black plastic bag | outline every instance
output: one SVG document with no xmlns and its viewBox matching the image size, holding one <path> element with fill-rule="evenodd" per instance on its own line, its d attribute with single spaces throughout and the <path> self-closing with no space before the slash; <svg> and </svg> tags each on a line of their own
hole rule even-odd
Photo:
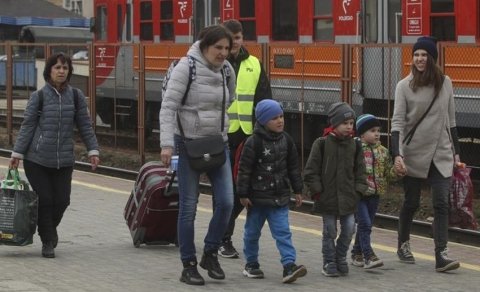
<svg viewBox="0 0 480 292">
<path fill-rule="evenodd" d="M 38 198 L 37 194 L 29 189 L 29 184 L 19 178 L 18 169 L 9 169 L 7 177 L 1 181 L 0 196 L 0 244 L 20 246 L 28 245 L 33 243 L 33 236 L 36 230 L 38 214 Z"/>
</svg>

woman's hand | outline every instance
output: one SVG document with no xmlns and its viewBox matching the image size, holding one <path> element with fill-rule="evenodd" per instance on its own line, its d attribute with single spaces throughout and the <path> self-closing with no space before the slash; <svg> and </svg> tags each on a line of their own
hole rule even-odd
<svg viewBox="0 0 480 292">
<path fill-rule="evenodd" d="M 173 148 L 171 147 L 163 147 L 161 151 L 161 160 L 165 167 L 166 165 L 166 167 L 170 166 L 172 154 L 173 154 Z"/>
<path fill-rule="evenodd" d="M 404 176 L 407 174 L 407 170 L 403 160 L 403 157 L 401 156 L 396 156 L 394 162 L 394 167 L 395 173 L 399 176 Z"/>
<path fill-rule="evenodd" d="M 10 158 L 9 164 L 9 168 L 14 169 L 14 168 L 18 168 L 20 159 L 18 158 L 12 158 L 14 157 Z"/>
<path fill-rule="evenodd" d="M 100 162 L 100 160 L 99 156 L 94 155 L 89 157 L 90 159 L 91 169 L 95 171 L 98 166 Z"/>
</svg>

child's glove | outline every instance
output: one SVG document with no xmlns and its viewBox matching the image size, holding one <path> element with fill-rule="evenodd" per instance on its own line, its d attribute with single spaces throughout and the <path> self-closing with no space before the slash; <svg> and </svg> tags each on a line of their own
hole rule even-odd
<svg viewBox="0 0 480 292">
<path fill-rule="evenodd" d="M 311 197 L 313 201 L 319 201 L 320 199 L 320 194 L 319 192 L 314 194 L 311 196 Z"/>
</svg>

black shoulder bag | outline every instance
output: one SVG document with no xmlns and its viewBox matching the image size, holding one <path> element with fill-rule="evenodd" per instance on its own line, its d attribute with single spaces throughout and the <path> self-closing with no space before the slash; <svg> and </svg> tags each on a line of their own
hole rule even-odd
<svg viewBox="0 0 480 292">
<path fill-rule="evenodd" d="M 223 140 L 223 136 L 221 134 L 195 139 L 186 139 L 177 111 L 177 123 L 185 144 L 186 154 L 191 167 L 195 170 L 202 172 L 207 172 L 223 165 L 226 161 L 225 144 Z M 225 85 L 225 78 L 223 70 L 221 70 L 223 82 L 223 92 L 222 111 L 220 132 L 223 132 L 224 127 L 226 96 Z M 184 105 L 186 98 L 184 97 L 181 104 Z"/>
<path fill-rule="evenodd" d="M 415 133 L 417 128 L 419 125 L 424 119 L 431 109 L 434 103 L 438 97 L 439 94 L 441 90 L 441 88 L 435 95 L 426 111 L 420 118 L 414 126 L 405 136 L 403 140 L 403 144 L 409 145 Z M 444 76 L 442 79 L 442 87 L 443 85 Z"/>
</svg>

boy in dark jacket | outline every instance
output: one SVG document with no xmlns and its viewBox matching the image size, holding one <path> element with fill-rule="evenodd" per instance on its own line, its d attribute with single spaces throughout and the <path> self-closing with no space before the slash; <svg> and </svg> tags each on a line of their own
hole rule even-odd
<svg viewBox="0 0 480 292">
<path fill-rule="evenodd" d="M 276 241 L 281 257 L 281 262 L 284 268 L 283 275 L 283 283 L 293 283 L 297 278 L 305 276 L 307 271 L 304 266 L 295 264 L 296 258 L 296 252 L 291 239 L 291 233 L 288 220 L 289 204 L 292 189 L 295 194 L 296 205 L 300 207 L 302 200 L 301 194 L 303 187 L 296 148 L 291 138 L 284 131 L 284 122 L 283 111 L 279 103 L 273 100 L 263 100 L 257 104 L 255 112 L 257 120 L 253 135 L 245 142 L 240 161 L 237 182 L 237 191 L 242 205 L 246 207 L 248 211 L 244 234 L 244 253 L 247 261 L 243 273 L 246 277 L 255 278 L 263 278 L 264 274 L 258 262 L 259 240 L 262 228 L 267 219 L 273 237 Z"/>
<path fill-rule="evenodd" d="M 355 221 L 354 216 L 359 198 L 364 194 L 367 188 L 365 173 L 365 168 L 361 146 L 353 137 L 353 130 L 355 119 L 355 113 L 349 105 L 343 102 L 339 102 L 331 105 L 328 112 L 328 120 L 333 129 L 327 136 L 316 139 L 313 144 L 304 172 L 304 182 L 315 201 L 315 211 L 321 213 L 323 218 L 323 236 L 322 243 L 323 265 L 323 274 L 330 277 L 348 274 L 348 265 L 346 258 L 350 243 L 355 230 Z M 341 228 L 340 235 L 337 240 L 337 220 L 339 220 Z"/>
</svg>

